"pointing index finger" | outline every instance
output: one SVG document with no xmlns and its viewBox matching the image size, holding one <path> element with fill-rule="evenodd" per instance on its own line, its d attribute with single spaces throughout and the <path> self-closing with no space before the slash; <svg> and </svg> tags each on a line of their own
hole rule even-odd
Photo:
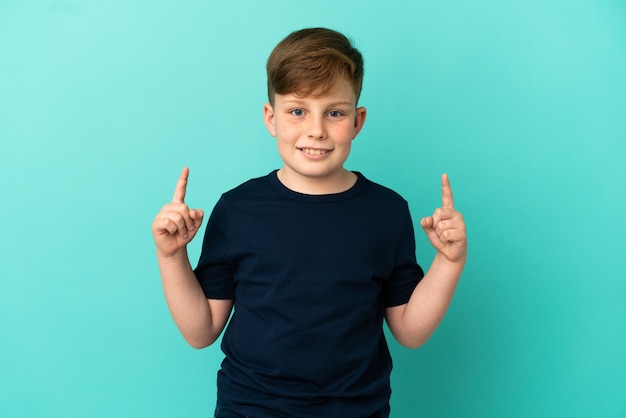
<svg viewBox="0 0 626 418">
<path fill-rule="evenodd" d="M 184 167 L 182 171 L 176 186 L 172 202 L 175 203 L 184 203 L 186 193 L 186 189 L 188 181 L 189 171 L 188 167 Z"/>
<path fill-rule="evenodd" d="M 447 174 L 444 173 L 442 176 L 442 208 L 454 208 L 453 196 L 449 179 Z"/>
</svg>

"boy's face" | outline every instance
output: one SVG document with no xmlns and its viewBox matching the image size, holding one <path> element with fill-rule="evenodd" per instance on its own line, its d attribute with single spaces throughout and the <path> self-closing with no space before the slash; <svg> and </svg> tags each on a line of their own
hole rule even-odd
<svg viewBox="0 0 626 418">
<path fill-rule="evenodd" d="M 335 188 L 341 188 L 351 174 L 342 167 L 349 155 L 352 141 L 360 131 L 365 121 L 366 111 L 363 107 L 356 108 L 356 96 L 353 88 L 347 80 L 341 80 L 329 91 L 321 95 L 299 96 L 295 94 L 275 95 L 274 105 L 266 104 L 264 108 L 264 121 L 271 135 L 276 138 L 279 153 L 285 165 L 279 173 L 282 182 L 289 187 L 306 193 L 307 185 L 317 184 L 317 191 L 327 188 L 331 194 Z"/>
</svg>

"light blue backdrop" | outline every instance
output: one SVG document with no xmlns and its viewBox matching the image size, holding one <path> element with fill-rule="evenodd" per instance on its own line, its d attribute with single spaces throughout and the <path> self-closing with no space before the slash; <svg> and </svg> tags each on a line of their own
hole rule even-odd
<svg viewBox="0 0 626 418">
<path fill-rule="evenodd" d="M 624 270 L 626 225 L 626 3 L 617 0 L 536 2 L 454 1 L 331 2 L 121 1 L 3 1 L 0 5 L 0 220 L 0 417 L 209 417 L 215 402 L 215 374 L 222 356 L 217 345 L 198 352 L 186 346 L 171 321 L 162 295 L 150 230 L 152 219 L 171 194 L 182 165 L 191 167 L 188 203 L 210 211 L 220 193 L 253 176 L 263 175 L 281 164 L 261 119 L 265 93 L 264 61 L 275 44 L 290 31 L 309 26 L 328 26 L 347 33 L 366 56 L 366 76 L 362 102 L 370 113 L 347 165 L 404 194 L 416 219 L 431 212 L 440 202 L 439 175 L 449 171 L 458 206 L 467 219 L 470 244 L 469 261 L 451 308 L 434 337 L 415 352 L 391 343 L 395 361 L 392 406 L 394 417 L 626 417 L 626 283 Z M 427 266 L 434 253 L 418 229 L 418 259 Z M 199 254 L 200 239 L 189 247 L 194 264 Z"/>
</svg>

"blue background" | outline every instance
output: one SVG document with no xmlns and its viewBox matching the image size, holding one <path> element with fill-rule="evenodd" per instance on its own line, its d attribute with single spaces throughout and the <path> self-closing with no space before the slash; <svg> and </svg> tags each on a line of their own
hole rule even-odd
<svg viewBox="0 0 626 418">
<path fill-rule="evenodd" d="M 161 290 L 150 227 L 154 215 L 171 197 L 181 167 L 191 167 L 188 204 L 210 211 L 222 191 L 281 166 L 272 140 L 262 124 L 262 106 L 266 99 L 264 63 L 273 46 L 292 30 L 321 25 L 345 32 L 365 55 L 366 77 L 361 102 L 370 113 L 346 166 L 402 193 L 417 220 L 440 205 L 440 173 L 449 172 L 458 208 L 466 215 L 470 245 L 469 261 L 449 312 L 430 342 L 415 352 L 390 341 L 394 359 L 392 410 L 395 417 L 626 417 L 626 288 L 624 271 L 626 224 L 626 4 L 622 1 L 363 1 L 269 2 L 241 1 L 3 1 L 0 5 L 0 339 L 0 417 L 209 417 L 215 404 L 215 375 L 222 357 L 218 344 L 197 352 L 184 343 L 169 316 Z M 434 254 L 421 230 L 417 230 L 418 259 L 427 267 Z M 190 245 L 192 264 L 198 259 L 200 239 Z"/>
</svg>

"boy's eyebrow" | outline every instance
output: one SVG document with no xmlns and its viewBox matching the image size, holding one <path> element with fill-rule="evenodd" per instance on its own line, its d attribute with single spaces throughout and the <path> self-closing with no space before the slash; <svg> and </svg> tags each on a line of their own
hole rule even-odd
<svg viewBox="0 0 626 418">
<path fill-rule="evenodd" d="M 339 101 L 341 102 L 331 103 L 330 106 L 339 106 L 341 105 L 354 106 L 354 103 L 353 103 L 349 101 Z"/>
<path fill-rule="evenodd" d="M 332 102 L 327 105 L 328 107 L 341 106 L 354 106 L 356 105 L 352 102 L 348 101 L 340 101 L 336 102 Z M 288 99 L 283 101 L 286 104 L 300 104 L 304 102 L 304 99 Z"/>
</svg>

